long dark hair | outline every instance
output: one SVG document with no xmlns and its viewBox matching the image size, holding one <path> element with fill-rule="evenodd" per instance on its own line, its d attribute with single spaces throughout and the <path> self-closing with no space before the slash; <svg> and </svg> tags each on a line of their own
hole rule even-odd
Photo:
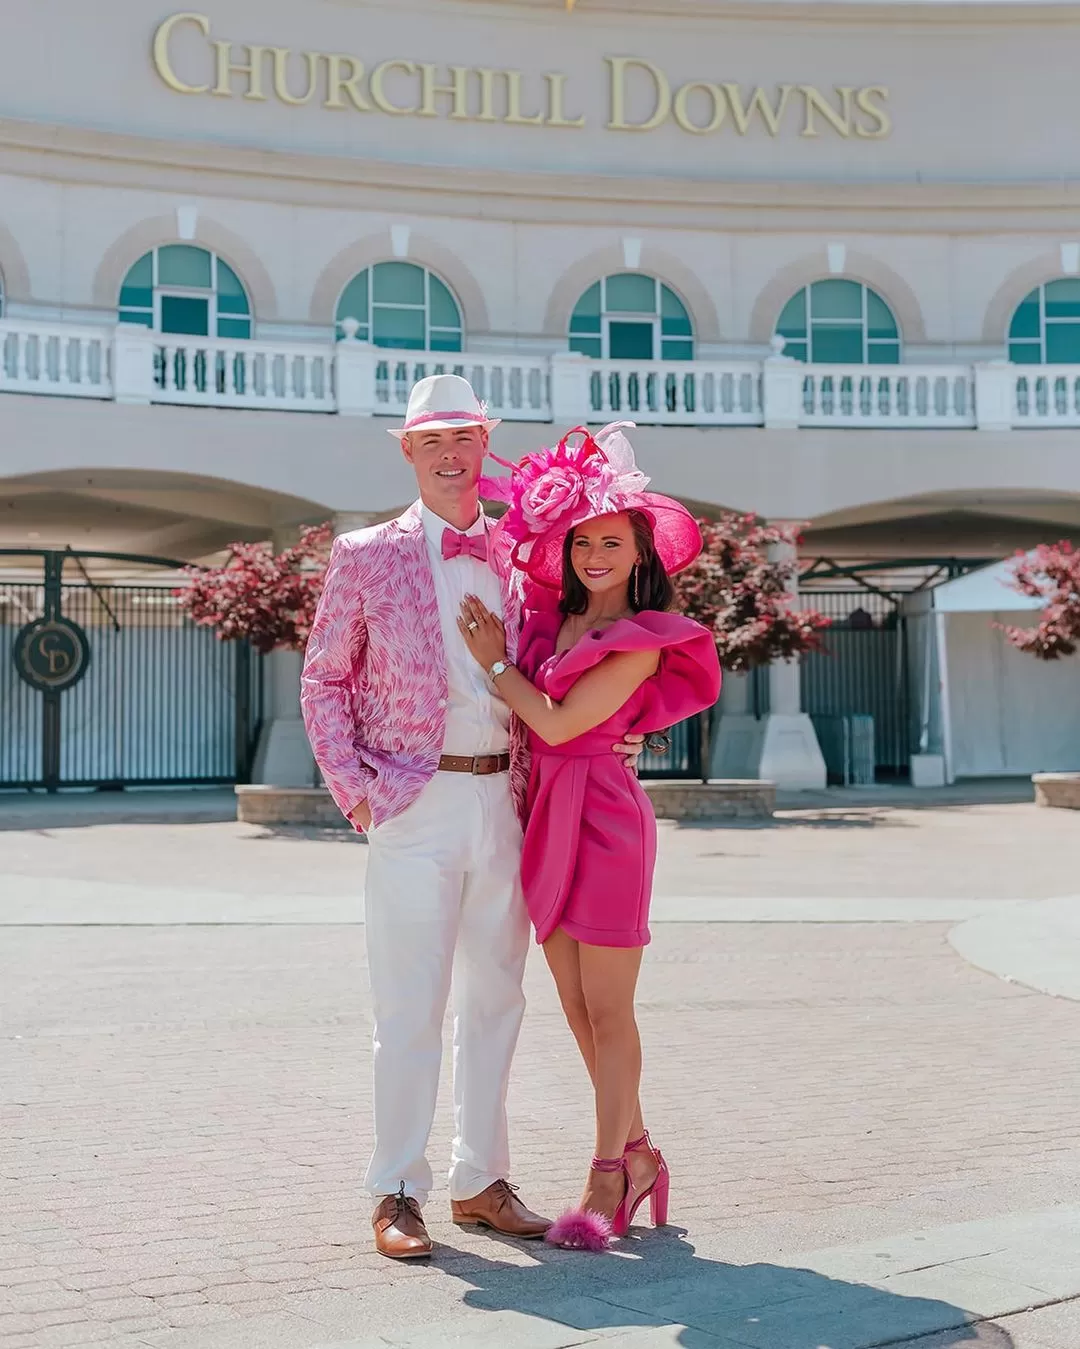
<svg viewBox="0 0 1080 1349">
<path fill-rule="evenodd" d="M 674 588 L 670 577 L 656 551 L 652 524 L 645 514 L 637 510 L 630 510 L 628 515 L 632 528 L 634 540 L 641 559 L 637 567 L 636 602 L 633 577 L 628 585 L 628 603 L 635 612 L 646 610 L 668 611 L 672 608 L 674 601 Z M 559 610 L 566 615 L 579 615 L 586 613 L 589 592 L 578 576 L 573 566 L 572 551 L 576 529 L 570 529 L 564 541 L 562 559 L 562 588 Z"/>
</svg>

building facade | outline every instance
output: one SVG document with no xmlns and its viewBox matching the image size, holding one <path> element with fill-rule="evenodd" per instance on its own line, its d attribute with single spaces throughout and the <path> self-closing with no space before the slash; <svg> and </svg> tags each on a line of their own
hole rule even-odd
<svg viewBox="0 0 1080 1349">
<path fill-rule="evenodd" d="M 774 0 L 341 0 L 215 0 L 191 11 L 128 0 L 90 8 L 43 0 L 6 19 L 0 75 L 0 548 L 67 547 L 192 560 L 239 538 L 285 537 L 300 523 L 334 517 L 341 526 L 391 515 L 410 499 L 410 474 L 385 432 L 420 374 L 460 369 L 504 420 L 496 446 L 510 457 L 581 423 L 634 420 L 640 461 L 659 486 L 706 512 L 729 508 L 805 524 L 805 553 L 846 562 L 991 557 L 1080 529 L 1080 186 L 1075 146 L 1080 5 L 785 2 Z"/>
</svg>

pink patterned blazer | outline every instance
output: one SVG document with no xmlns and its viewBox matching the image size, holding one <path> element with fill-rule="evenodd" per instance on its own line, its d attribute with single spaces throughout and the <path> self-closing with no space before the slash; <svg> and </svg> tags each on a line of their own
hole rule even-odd
<svg viewBox="0 0 1080 1349">
<path fill-rule="evenodd" d="M 408 808 L 436 772 L 445 733 L 447 698 L 446 659 L 434 584 L 419 507 L 417 502 L 396 520 L 340 536 L 335 541 L 306 652 L 300 692 L 303 717 L 313 753 L 329 791 L 344 815 L 366 801 L 377 826 Z M 489 560 L 501 580 L 509 659 L 515 658 L 522 613 L 522 577 L 502 554 Z M 511 725 L 511 778 L 520 813 L 529 774 L 524 731 L 514 718 Z"/>
</svg>

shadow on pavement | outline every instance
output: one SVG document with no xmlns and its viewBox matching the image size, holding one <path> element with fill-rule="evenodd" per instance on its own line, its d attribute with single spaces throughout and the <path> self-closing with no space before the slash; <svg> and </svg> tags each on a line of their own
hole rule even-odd
<svg viewBox="0 0 1080 1349">
<path fill-rule="evenodd" d="M 649 1327 L 681 1327 L 671 1344 L 703 1349 L 719 1340 L 752 1349 L 862 1349 L 903 1343 L 933 1349 L 967 1346 L 973 1349 L 1013 1349 L 1013 1339 L 997 1326 L 970 1324 L 970 1313 L 945 1301 L 898 1293 L 801 1269 L 762 1263 L 741 1266 L 698 1257 L 681 1228 L 670 1227 L 616 1244 L 617 1255 L 597 1256 L 530 1244 L 538 1263 L 525 1268 L 463 1252 L 455 1260 L 453 1248 L 440 1247 L 438 1264 L 445 1273 L 471 1286 L 463 1297 L 464 1305 L 483 1311 L 514 1311 L 584 1331 L 643 1330 Z M 505 1238 L 505 1244 L 520 1251 L 520 1245 Z"/>
</svg>

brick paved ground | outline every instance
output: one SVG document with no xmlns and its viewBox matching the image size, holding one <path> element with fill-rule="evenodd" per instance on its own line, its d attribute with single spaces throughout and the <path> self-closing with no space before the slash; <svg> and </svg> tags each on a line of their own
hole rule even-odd
<svg viewBox="0 0 1080 1349">
<path fill-rule="evenodd" d="M 370 1254 L 367 1201 L 357 1191 L 368 1129 L 369 1031 L 361 926 L 15 927 L 0 930 L 0 1345 L 8 1349 L 87 1343 L 216 1346 L 219 1329 L 240 1334 L 229 1342 L 273 1349 L 274 1313 L 312 1315 L 330 1340 L 359 1339 L 404 1319 L 437 1321 L 458 1305 L 525 1307 L 587 1284 L 687 1274 L 707 1260 L 770 1261 L 793 1251 L 926 1225 L 1079 1202 L 1080 1005 L 1025 991 L 969 968 L 945 943 L 946 924 L 675 924 L 658 927 L 640 995 L 650 1118 L 674 1169 L 673 1219 L 686 1233 L 645 1234 L 626 1260 L 594 1261 L 459 1232 L 448 1223 L 443 1191 L 428 1206 L 440 1256 L 430 1269 L 395 1266 Z M 1000 805 L 959 812 L 911 812 L 845 827 L 817 818 L 766 830 L 664 831 L 664 883 L 726 894 L 874 894 L 949 894 L 1040 895 L 1075 891 L 1062 816 Z M 229 825 L 0 833 L 0 894 L 5 876 L 90 877 L 146 887 L 146 919 L 153 920 L 155 886 L 351 885 L 363 844 L 260 837 Z M 529 970 L 530 1007 L 511 1098 L 518 1178 L 533 1206 L 554 1210 L 578 1190 L 590 1147 L 588 1091 L 539 960 Z M 449 1107 L 444 1092 L 431 1153 L 448 1153 Z M 994 1349 L 1026 1342 L 1003 1329 Z"/>
</svg>

